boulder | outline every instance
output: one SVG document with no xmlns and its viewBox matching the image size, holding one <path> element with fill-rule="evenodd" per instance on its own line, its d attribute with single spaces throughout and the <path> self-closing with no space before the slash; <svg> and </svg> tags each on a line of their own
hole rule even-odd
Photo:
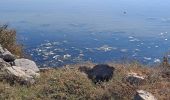
<svg viewBox="0 0 170 100">
<path fill-rule="evenodd" d="M 10 52 L 6 49 L 2 54 L 2 57 L 4 61 L 9 62 L 14 62 L 15 58 L 15 56 Z"/>
<path fill-rule="evenodd" d="M 13 84 L 16 82 L 18 82 L 20 84 L 24 84 L 28 85 L 29 84 L 33 84 L 35 81 L 35 79 L 40 77 L 40 74 L 36 72 L 38 72 L 37 68 L 36 71 L 34 67 L 34 70 L 31 69 L 33 65 L 34 64 L 27 64 L 22 66 L 26 66 L 26 68 L 18 66 L 12 66 L 7 62 L 5 62 L 1 57 L 0 59 L 0 80 L 5 80 L 10 83 Z M 32 66 L 28 68 L 29 65 L 30 65 Z M 34 66 L 35 68 L 35 65 Z M 26 69 L 27 68 L 29 69 Z"/>
<path fill-rule="evenodd" d="M 6 49 L 4 49 L 0 44 L 0 58 L 3 58 L 4 61 L 9 62 L 13 62 L 15 60 L 15 56 L 10 52 Z"/>
<path fill-rule="evenodd" d="M 6 80 L 10 82 L 11 83 L 15 82 L 15 81 L 20 83 L 21 84 L 33 84 L 35 81 L 33 77 L 27 74 L 25 74 L 27 73 L 23 71 L 22 68 L 15 66 L 11 66 L 13 67 L 6 67 L 5 69 L 6 75 L 5 76 Z"/>
<path fill-rule="evenodd" d="M 11 65 L 3 60 L 4 59 L 0 58 L 0 70 L 4 68 L 5 67 L 11 67 Z"/>
<path fill-rule="evenodd" d="M 126 82 L 130 83 L 132 85 L 142 85 L 145 81 L 145 76 L 139 75 L 136 73 L 128 73 L 128 74 L 125 79 L 126 79 Z"/>
<path fill-rule="evenodd" d="M 89 78 L 92 79 L 93 82 L 96 83 L 100 82 L 109 81 L 113 76 L 113 70 L 114 72 L 115 68 L 109 66 L 109 65 L 104 64 L 100 64 L 93 67 L 93 68 L 88 71 L 87 72 Z"/>
<path fill-rule="evenodd" d="M 10 67 L 11 67 L 11 65 L 3 60 L 4 59 L 0 58 L 0 80 L 3 80 L 4 78 L 4 74 L 7 74 L 5 72 L 5 68 Z"/>
<path fill-rule="evenodd" d="M 152 94 L 146 91 L 142 90 L 138 90 L 134 98 L 134 100 L 157 100 Z"/>
<path fill-rule="evenodd" d="M 5 52 L 1 45 L 0 46 L 0 55 Z"/>
<path fill-rule="evenodd" d="M 22 69 L 28 71 L 26 70 L 31 70 L 35 72 L 39 72 L 39 69 L 34 61 L 30 61 L 32 60 L 21 58 L 23 59 L 16 59 L 14 62 L 15 66 L 21 67 Z"/>
</svg>

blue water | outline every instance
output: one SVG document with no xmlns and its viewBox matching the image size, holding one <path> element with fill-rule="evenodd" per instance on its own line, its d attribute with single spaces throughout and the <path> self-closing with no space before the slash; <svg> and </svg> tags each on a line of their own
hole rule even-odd
<svg viewBox="0 0 170 100">
<path fill-rule="evenodd" d="M 86 61 L 90 61 L 100 63 L 108 62 L 113 61 L 120 61 L 125 59 L 132 60 L 137 60 L 145 64 L 149 64 L 160 63 L 162 56 L 166 55 L 170 48 L 170 12 L 169 14 L 170 6 L 170 0 L 0 0 L 0 24 L 8 24 L 12 28 L 16 29 L 18 42 L 23 44 L 25 48 L 25 52 L 32 57 L 32 59 L 36 61 L 38 65 L 43 66 L 59 66 L 72 63 L 77 63 Z"/>
</svg>

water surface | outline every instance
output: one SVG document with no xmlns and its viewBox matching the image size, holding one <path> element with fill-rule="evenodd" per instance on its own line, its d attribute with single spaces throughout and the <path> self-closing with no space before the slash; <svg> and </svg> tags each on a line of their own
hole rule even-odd
<svg viewBox="0 0 170 100">
<path fill-rule="evenodd" d="M 60 66 L 66 64 L 82 62 L 87 61 L 91 61 L 95 62 L 100 63 L 111 61 L 118 61 L 124 59 L 135 59 L 145 64 L 159 63 L 163 55 L 170 50 L 170 12 L 169 14 L 170 5 L 169 7 L 170 1 L 168 0 L 101 0 L 1 0 L 0 13 L 0 21 L 3 25 L 5 23 L 16 29 L 18 33 L 18 41 L 25 45 L 25 51 L 41 66 Z"/>
</svg>

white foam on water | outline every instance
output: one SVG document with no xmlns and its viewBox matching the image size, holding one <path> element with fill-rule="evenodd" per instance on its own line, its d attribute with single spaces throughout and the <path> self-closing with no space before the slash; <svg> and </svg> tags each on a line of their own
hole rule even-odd
<svg viewBox="0 0 170 100">
<path fill-rule="evenodd" d="M 56 55 L 52 57 L 54 58 L 52 59 L 56 59 L 57 60 L 60 56 L 61 55 Z"/>
<path fill-rule="evenodd" d="M 145 44 L 143 43 L 142 41 L 141 45 Z"/>
<path fill-rule="evenodd" d="M 79 54 L 80 57 L 84 56 L 84 54 L 80 53 L 82 54 Z"/>
<path fill-rule="evenodd" d="M 131 39 L 135 38 L 132 36 L 127 37 L 130 39 Z"/>
<path fill-rule="evenodd" d="M 107 45 L 104 45 L 98 48 L 96 48 L 97 50 L 107 52 L 112 50 L 113 48 Z"/>
<path fill-rule="evenodd" d="M 164 35 L 164 33 L 162 32 L 158 35 Z"/>
<path fill-rule="evenodd" d="M 152 58 L 150 57 L 144 57 L 145 60 L 152 60 Z"/>
<path fill-rule="evenodd" d="M 150 49 L 151 47 L 150 46 L 146 47 Z"/>
<path fill-rule="evenodd" d="M 161 63 L 161 60 L 156 58 L 154 59 L 154 63 Z"/>
<path fill-rule="evenodd" d="M 128 41 L 132 42 L 137 42 L 141 40 L 135 38 Z"/>
<path fill-rule="evenodd" d="M 66 40 L 64 40 L 63 43 L 68 43 L 68 41 Z"/>
<path fill-rule="evenodd" d="M 129 50 L 127 49 L 122 49 L 119 51 L 123 52 L 127 52 Z"/>
<path fill-rule="evenodd" d="M 139 54 L 135 53 L 131 56 L 134 57 L 138 55 Z"/>
<path fill-rule="evenodd" d="M 72 56 L 70 54 L 66 54 L 62 57 L 65 59 L 68 59 Z"/>
<path fill-rule="evenodd" d="M 160 46 L 156 45 L 155 47 L 158 48 Z"/>
<path fill-rule="evenodd" d="M 136 48 L 135 51 L 142 51 L 140 49 Z"/>
</svg>

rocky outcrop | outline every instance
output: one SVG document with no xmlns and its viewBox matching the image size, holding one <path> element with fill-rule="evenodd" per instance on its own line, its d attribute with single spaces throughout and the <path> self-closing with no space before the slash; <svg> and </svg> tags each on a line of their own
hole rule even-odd
<svg viewBox="0 0 170 100">
<path fill-rule="evenodd" d="M 0 80 L 5 80 L 11 83 L 18 82 L 21 84 L 33 84 L 35 81 L 35 79 L 40 77 L 39 70 L 39 69 L 35 63 L 35 62 L 28 59 L 23 59 L 25 58 L 19 59 L 15 59 L 15 56 L 8 51 L 9 50 L 3 49 L 0 45 Z"/>
<path fill-rule="evenodd" d="M 145 83 L 145 76 L 139 75 L 136 73 L 128 73 L 126 77 L 125 76 L 125 81 L 131 84 L 132 85 L 137 85 L 135 86 L 140 85 L 141 85 Z"/>
<path fill-rule="evenodd" d="M 1 44 L 0 47 L 0 59 L 1 57 L 4 61 L 8 62 L 12 62 L 16 59 L 14 55 L 6 49 L 2 48 Z"/>
<path fill-rule="evenodd" d="M 37 66 L 35 62 L 28 59 L 20 58 L 22 59 L 16 59 L 14 62 L 15 66 L 16 66 L 20 67 L 26 70 L 31 70 L 35 72 L 39 72 L 39 68 Z"/>
<path fill-rule="evenodd" d="M 34 78 L 30 75 L 29 75 L 19 67 L 15 66 L 11 66 L 13 67 L 9 67 L 5 68 L 6 75 L 5 76 L 8 80 L 7 81 L 11 83 L 13 83 L 15 81 L 19 82 L 21 84 L 33 84 L 35 82 Z"/>
<path fill-rule="evenodd" d="M 134 98 L 134 100 L 157 100 L 152 94 L 146 91 L 142 90 L 138 90 Z"/>
<path fill-rule="evenodd" d="M 112 67 L 108 65 L 104 64 L 100 64 L 95 66 L 94 67 L 86 72 L 86 73 L 91 80 L 95 83 L 101 82 L 108 81 L 113 77 L 113 73 L 115 69 L 115 68 Z"/>
<path fill-rule="evenodd" d="M 3 60 L 7 62 L 12 62 L 16 59 L 14 55 L 12 54 L 10 54 L 12 53 L 7 50 L 5 50 L 5 51 L 2 55 Z"/>
</svg>

